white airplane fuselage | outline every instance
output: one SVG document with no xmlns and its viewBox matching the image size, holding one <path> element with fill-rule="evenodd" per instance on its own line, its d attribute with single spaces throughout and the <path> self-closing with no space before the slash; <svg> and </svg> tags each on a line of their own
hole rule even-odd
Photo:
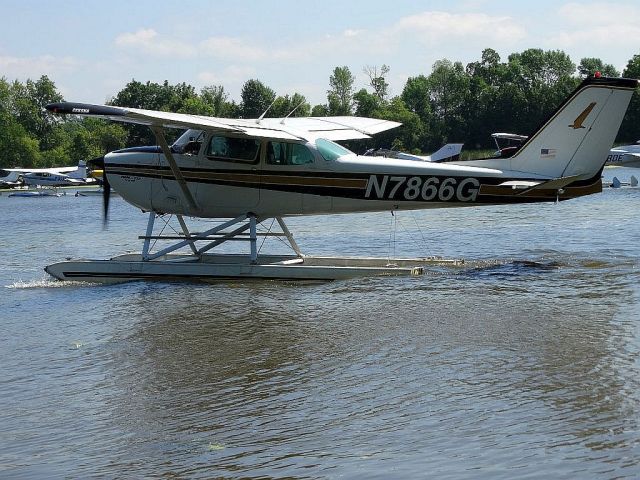
<svg viewBox="0 0 640 480">
<path fill-rule="evenodd" d="M 39 172 L 32 172 L 30 173 L 24 174 L 23 179 L 25 184 L 31 186 L 36 186 L 53 187 L 62 186 L 79 185 L 85 183 L 83 180 L 73 178 L 68 175 L 59 173 Z"/>
<path fill-rule="evenodd" d="M 610 150 L 606 160 L 606 165 L 611 166 L 640 167 L 640 144 L 633 144 L 631 145 L 627 145 L 615 147 Z"/>
<path fill-rule="evenodd" d="M 431 208 L 468 206 L 480 204 L 515 203 L 564 199 L 598 191 L 601 187 L 600 176 L 589 178 L 559 192 L 557 188 L 523 191 L 523 189 L 548 180 L 549 176 L 510 170 L 510 159 L 482 160 L 443 164 L 377 157 L 359 156 L 349 152 L 332 159 L 325 159 L 313 143 L 302 145 L 310 154 L 307 163 L 300 165 L 282 165 L 269 163 L 266 157 L 269 141 L 264 139 L 253 162 L 232 162 L 206 155 L 204 147 L 198 155 L 173 154 L 198 208 L 192 209 L 184 199 L 179 185 L 158 147 L 133 148 L 108 154 L 105 158 L 105 168 L 110 184 L 124 199 L 145 211 L 191 215 L 201 217 L 234 217 L 251 212 L 261 218 L 284 216 Z M 507 181 L 512 181 L 509 185 L 500 186 Z"/>
</svg>

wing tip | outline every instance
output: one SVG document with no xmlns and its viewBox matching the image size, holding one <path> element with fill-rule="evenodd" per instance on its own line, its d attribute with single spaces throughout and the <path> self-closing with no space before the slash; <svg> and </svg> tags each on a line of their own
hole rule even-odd
<svg viewBox="0 0 640 480">
<path fill-rule="evenodd" d="M 56 102 L 45 105 L 45 109 L 51 113 L 60 114 L 92 115 L 99 116 L 125 116 L 127 112 L 124 108 L 102 105 L 98 105 L 73 102 Z"/>
</svg>

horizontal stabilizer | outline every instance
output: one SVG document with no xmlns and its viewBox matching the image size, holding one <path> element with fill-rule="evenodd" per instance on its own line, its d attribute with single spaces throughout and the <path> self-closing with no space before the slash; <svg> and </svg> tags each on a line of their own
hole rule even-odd
<svg viewBox="0 0 640 480">
<path fill-rule="evenodd" d="M 542 183 L 542 181 L 536 181 L 516 180 L 504 182 L 497 186 L 504 187 L 511 187 L 514 189 L 529 189 L 538 185 Z"/>
<path fill-rule="evenodd" d="M 520 192 L 516 195 L 520 195 L 524 193 L 539 189 L 550 190 L 559 190 L 580 179 L 582 175 L 573 175 L 575 176 L 562 177 L 545 181 L 537 182 L 517 182 L 521 184 L 526 183 L 536 183 L 528 188 L 525 188 Z M 510 183 L 509 181 L 504 183 Z"/>
</svg>

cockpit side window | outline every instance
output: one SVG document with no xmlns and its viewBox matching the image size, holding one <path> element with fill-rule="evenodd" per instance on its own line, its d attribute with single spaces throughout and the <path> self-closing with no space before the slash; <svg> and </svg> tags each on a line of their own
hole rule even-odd
<svg viewBox="0 0 640 480">
<path fill-rule="evenodd" d="M 312 163 L 314 162 L 314 157 L 312 152 L 304 145 L 296 143 L 280 142 L 271 141 L 267 143 L 266 163 L 269 165 L 300 165 Z"/>
<path fill-rule="evenodd" d="M 258 155 L 260 144 L 260 140 L 235 137 L 216 136 L 212 136 L 209 141 L 206 152 L 206 156 L 212 160 L 249 163 L 257 163 L 259 159 Z"/>
</svg>

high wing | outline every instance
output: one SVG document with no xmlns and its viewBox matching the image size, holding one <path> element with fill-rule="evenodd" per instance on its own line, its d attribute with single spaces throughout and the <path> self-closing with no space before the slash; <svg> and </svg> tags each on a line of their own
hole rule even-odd
<svg viewBox="0 0 640 480">
<path fill-rule="evenodd" d="M 230 133 L 234 132 L 254 137 L 262 137 L 286 140 L 310 140 L 321 137 L 331 140 L 351 140 L 368 138 L 372 135 L 400 126 L 400 123 L 386 120 L 358 117 L 304 117 L 252 119 L 231 119 L 130 108 L 67 102 L 48 104 L 45 108 L 53 113 L 105 118 L 116 121 L 159 127 L 186 129 L 195 129 Z"/>
<path fill-rule="evenodd" d="M 70 167 L 62 167 L 40 168 L 9 168 L 3 169 L 9 172 L 16 172 L 25 174 L 32 173 L 39 173 L 62 174 L 67 174 L 75 171 L 79 168 L 76 166 L 72 166 Z"/>
</svg>

